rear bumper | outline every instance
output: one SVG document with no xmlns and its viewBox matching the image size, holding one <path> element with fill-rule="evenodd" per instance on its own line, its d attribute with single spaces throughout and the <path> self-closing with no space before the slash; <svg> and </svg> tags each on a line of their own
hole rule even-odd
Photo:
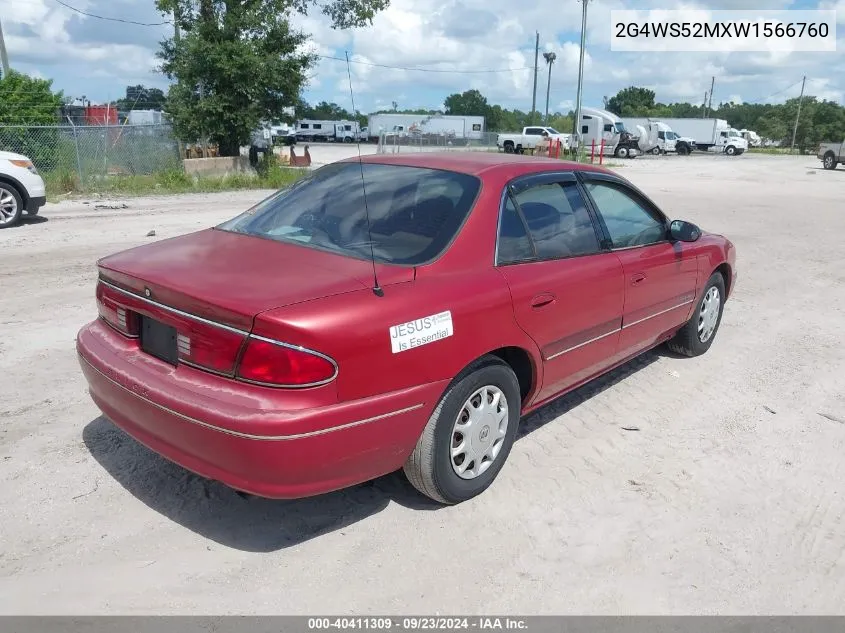
<svg viewBox="0 0 845 633">
<path fill-rule="evenodd" d="M 77 338 L 77 352 L 93 401 L 112 422 L 155 452 L 193 472 L 251 494 L 273 498 L 298 498 L 324 493 L 366 481 L 400 468 L 410 454 L 446 384 L 433 383 L 352 402 L 303 407 L 301 393 L 297 405 L 292 404 L 290 392 L 247 385 L 184 366 L 172 367 L 139 351 L 136 342 L 123 337 L 98 320 L 82 328 Z"/>
<path fill-rule="evenodd" d="M 26 206 L 26 212 L 31 215 L 37 214 L 41 207 L 43 207 L 46 203 L 46 196 L 30 197 Z"/>
</svg>

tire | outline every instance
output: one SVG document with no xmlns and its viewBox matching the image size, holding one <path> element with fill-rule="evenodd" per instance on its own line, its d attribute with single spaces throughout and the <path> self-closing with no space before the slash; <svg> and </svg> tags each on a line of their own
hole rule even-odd
<svg viewBox="0 0 845 633">
<path fill-rule="evenodd" d="M 725 153 L 729 156 L 734 156 L 737 152 L 736 148 L 734 146 L 730 145 L 725 149 Z"/>
<path fill-rule="evenodd" d="M 674 352 L 690 357 L 694 357 L 704 354 L 711 346 L 720 326 L 726 296 L 724 279 L 721 273 L 715 271 L 708 281 L 690 319 L 676 334 L 668 343 L 668 347 Z M 714 289 L 719 298 L 718 311 L 715 315 L 715 323 L 712 323 L 712 330 L 706 340 L 702 341 L 702 337 L 699 333 L 700 324 L 703 320 L 702 311 L 705 303 Z"/>
<path fill-rule="evenodd" d="M 520 155 L 524 154 L 524 149 L 521 145 L 517 145 L 515 149 L 515 153 Z"/>
<path fill-rule="evenodd" d="M 823 161 L 823 165 L 824 169 L 829 170 L 837 169 L 837 162 L 835 154 L 831 151 L 828 151 L 824 156 Z"/>
<path fill-rule="evenodd" d="M 505 142 L 504 145 L 504 152 L 507 153 L 514 153 L 514 144 L 511 142 Z"/>
<path fill-rule="evenodd" d="M 628 149 L 624 147 L 617 147 L 614 152 L 614 156 L 617 158 L 627 158 L 628 156 Z"/>
<path fill-rule="evenodd" d="M 659 147 L 656 147 L 649 151 L 653 155 L 660 155 L 661 153 L 661 151 Z"/>
<path fill-rule="evenodd" d="M 14 226 L 19 223 L 24 210 L 23 198 L 15 187 L 4 182 L 0 182 L 0 229 Z"/>
<path fill-rule="evenodd" d="M 497 357 L 485 356 L 472 364 L 453 381 L 434 410 L 413 451 L 403 467 L 406 477 L 419 492 L 440 503 L 450 505 L 459 503 L 477 496 L 491 485 L 506 461 L 515 439 L 521 414 L 521 400 L 519 384 L 513 370 Z M 479 389 L 498 389 L 507 406 L 507 425 L 498 444 L 491 424 L 484 424 L 473 437 L 483 450 L 494 450 L 495 445 L 499 446 L 492 460 L 475 463 L 468 453 L 452 455 L 453 441 L 460 445 L 469 439 L 460 433 L 457 424 L 465 409 L 480 396 Z M 468 467 L 467 478 L 460 476 L 457 471 L 461 466 Z M 480 466 L 482 471 L 473 476 L 471 472 Z"/>
<path fill-rule="evenodd" d="M 689 155 L 690 153 L 690 149 L 686 144 L 682 144 L 682 145 L 677 146 L 676 150 L 678 155 L 683 156 Z"/>
</svg>

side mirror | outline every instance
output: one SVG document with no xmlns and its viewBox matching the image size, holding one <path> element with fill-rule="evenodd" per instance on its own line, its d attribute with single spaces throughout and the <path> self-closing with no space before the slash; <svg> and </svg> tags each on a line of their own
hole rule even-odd
<svg viewBox="0 0 845 633">
<path fill-rule="evenodd" d="M 680 220 L 676 220 L 671 222 L 669 231 L 671 239 L 675 241 L 690 242 L 695 242 L 701 237 L 701 230 L 694 224 L 690 222 Z"/>
</svg>

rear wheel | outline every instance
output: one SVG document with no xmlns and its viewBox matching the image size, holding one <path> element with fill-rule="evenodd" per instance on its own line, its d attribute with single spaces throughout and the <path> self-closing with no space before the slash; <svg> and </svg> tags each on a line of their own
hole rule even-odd
<svg viewBox="0 0 845 633">
<path fill-rule="evenodd" d="M 478 495 L 489 487 L 504 465 L 515 439 L 521 412 L 521 401 L 519 385 L 513 370 L 497 357 L 487 356 L 472 364 L 449 387 L 432 414 L 414 450 L 404 466 L 404 471 L 411 484 L 425 495 L 443 504 L 456 504 Z"/>
<path fill-rule="evenodd" d="M 13 226 L 18 223 L 23 212 L 23 201 L 21 196 L 15 187 L 5 183 L 0 183 L 0 228 L 7 228 Z"/>
<path fill-rule="evenodd" d="M 829 151 L 824 155 L 823 162 L 824 169 L 831 170 L 835 169 L 837 165 L 837 161 L 834 153 Z"/>
<path fill-rule="evenodd" d="M 504 152 L 507 153 L 514 153 L 514 143 L 509 141 L 504 143 Z"/>
<path fill-rule="evenodd" d="M 721 273 L 715 271 L 708 280 L 701 297 L 691 318 L 675 336 L 668 343 L 669 348 L 674 352 L 691 357 L 699 356 L 707 351 L 711 346 L 720 325 L 724 304 L 726 297 L 725 282 Z"/>
</svg>

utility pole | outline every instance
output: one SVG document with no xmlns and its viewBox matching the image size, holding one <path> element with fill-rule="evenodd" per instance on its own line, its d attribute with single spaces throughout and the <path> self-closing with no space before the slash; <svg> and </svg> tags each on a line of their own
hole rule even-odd
<svg viewBox="0 0 845 633">
<path fill-rule="evenodd" d="M 794 149 L 796 140 L 797 132 L 801 110 L 806 79 L 805 75 L 802 80 L 802 86 L 800 95 L 799 100 L 797 113 L 794 126 L 791 148 L 789 149 L 791 154 Z"/>
<path fill-rule="evenodd" d="M 181 36 L 179 24 L 179 11 L 178 2 L 174 4 L 173 11 L 174 35 L 174 42 L 176 47 L 179 47 L 181 40 Z M 181 139 L 177 139 L 177 144 L 180 160 L 185 159 L 185 151 Z"/>
<path fill-rule="evenodd" d="M 549 111 L 549 107 L 550 85 L 552 66 L 556 58 L 556 54 L 553 52 L 547 52 L 542 54 L 548 65 L 548 78 L 546 99 L 545 116 L 545 122 L 548 126 Z"/>
<path fill-rule="evenodd" d="M 575 120 L 573 125 L 574 138 L 577 140 L 579 156 L 583 154 L 583 147 L 581 129 L 581 115 L 585 48 L 586 27 L 587 19 L 587 8 L 588 0 L 580 0 L 583 4 L 580 46 L 580 54 L 576 104 Z"/>
<path fill-rule="evenodd" d="M 2 63 L 2 77 L 8 76 L 10 71 L 8 59 L 2 28 L 2 21 L 0 21 L 0 63 Z"/>
<path fill-rule="evenodd" d="M 706 118 L 707 109 L 708 93 L 709 92 L 705 92 L 702 108 L 702 119 Z"/>
<path fill-rule="evenodd" d="M 709 97 L 708 108 L 708 112 L 709 114 L 712 110 L 712 99 L 715 81 L 715 76 L 713 76 L 711 82 L 711 87 Z"/>
<path fill-rule="evenodd" d="M 535 47 L 534 79 L 533 82 L 533 90 L 532 107 L 530 120 L 533 124 L 536 110 L 536 95 L 537 91 L 538 69 L 539 45 L 539 32 L 536 32 Z"/>
</svg>

